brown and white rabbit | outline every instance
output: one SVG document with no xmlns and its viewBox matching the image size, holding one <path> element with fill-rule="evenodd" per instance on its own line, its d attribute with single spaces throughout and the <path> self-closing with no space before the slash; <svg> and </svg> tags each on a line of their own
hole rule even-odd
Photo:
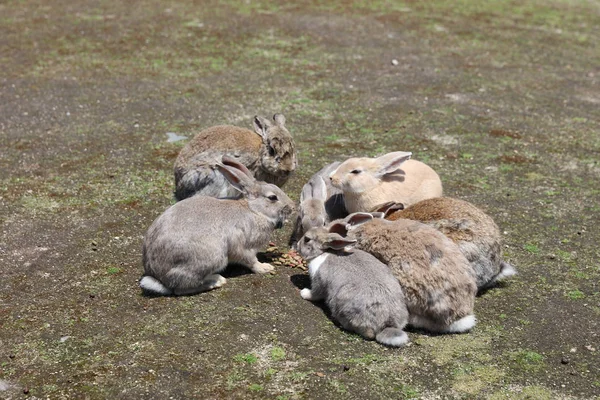
<svg viewBox="0 0 600 400">
<path fill-rule="evenodd" d="M 285 117 L 281 114 L 275 114 L 272 121 L 256 116 L 253 121 L 254 131 L 236 126 L 224 125 L 207 128 L 196 135 L 180 152 L 175 162 L 174 168 L 175 184 L 175 196 L 177 200 L 182 200 L 197 193 L 208 196 L 220 198 L 239 197 L 239 193 L 231 187 L 223 175 L 215 167 L 217 161 L 225 155 L 233 158 L 238 162 L 247 167 L 258 181 L 263 181 L 281 186 L 287 181 L 290 175 L 297 167 L 297 158 L 294 140 L 285 126 Z"/>
<path fill-rule="evenodd" d="M 440 333 L 452 333 L 467 332 L 475 326 L 476 322 L 473 310 L 477 288 L 473 272 L 468 261 L 453 242 L 437 230 L 423 223 L 406 219 L 387 221 L 367 213 L 356 213 L 330 224 L 328 229 L 346 236 L 352 240 L 357 240 L 356 247 L 370 253 L 389 267 L 403 289 L 409 314 L 409 325 Z"/>
<path fill-rule="evenodd" d="M 370 211 L 378 205 L 391 201 L 399 202 L 406 206 L 428 198 L 438 197 L 442 195 L 442 183 L 437 173 L 424 163 L 410 159 L 412 152 L 392 152 L 376 158 L 351 158 L 343 162 L 330 176 L 332 185 L 343 191 L 346 208 L 349 213 Z"/>
<path fill-rule="evenodd" d="M 384 212 L 386 219 L 392 221 L 400 219 L 409 219 L 419 221 L 434 227 L 456 243 L 471 265 L 475 274 L 479 291 L 492 286 L 499 281 L 518 273 L 513 266 L 502 260 L 502 238 L 499 228 L 492 218 L 476 206 L 466 201 L 448 197 L 438 197 L 421 201 L 403 209 L 402 205 L 397 203 L 390 203 L 377 207 L 376 211 Z"/>
<path fill-rule="evenodd" d="M 148 293 L 163 295 L 189 295 L 217 288 L 223 285 L 226 281 L 220 274 L 230 263 L 241 264 L 256 273 L 265 273 L 273 270 L 273 266 L 258 261 L 256 257 L 257 251 L 267 245 L 274 229 L 281 228 L 284 222 L 294 210 L 294 204 L 282 190 L 275 185 L 256 181 L 243 166 L 229 160 L 227 165 L 217 164 L 217 168 L 236 189 L 244 194 L 242 199 L 221 199 L 200 195 L 196 195 L 177 203 L 170 207 L 152 223 L 144 239 L 143 246 L 143 256 L 144 274 L 139 283 L 141 288 Z"/>
<path fill-rule="evenodd" d="M 360 250 L 349 250 L 357 241 L 344 238 L 336 233 L 329 232 L 325 227 L 316 227 L 308 230 L 298 243 L 299 252 L 309 263 L 309 272 L 311 279 L 311 289 L 306 288 L 301 291 L 302 298 L 312 301 L 324 300 L 333 317 L 344 329 L 355 332 L 366 338 L 388 346 L 401 347 L 409 341 L 408 335 L 403 330 L 408 320 L 408 313 L 400 285 L 387 266 L 368 253 Z"/>
<path fill-rule="evenodd" d="M 303 187 L 301 192 L 299 210 L 295 226 L 290 241 L 290 245 L 294 246 L 298 239 L 310 228 L 322 226 L 336 219 L 342 218 L 348 215 L 344 203 L 342 191 L 332 186 L 328 176 L 342 163 L 338 162 L 334 162 L 324 167 L 312 176 L 308 182 Z"/>
</svg>

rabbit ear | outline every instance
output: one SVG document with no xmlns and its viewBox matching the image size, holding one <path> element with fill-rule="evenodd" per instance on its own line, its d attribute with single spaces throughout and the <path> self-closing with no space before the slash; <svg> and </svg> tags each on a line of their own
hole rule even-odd
<svg viewBox="0 0 600 400">
<path fill-rule="evenodd" d="M 337 222 L 339 223 L 334 223 L 329 226 L 328 231 L 331 233 L 335 233 L 342 236 L 346 236 L 348 232 L 347 227 L 345 223 L 341 223 Z"/>
<path fill-rule="evenodd" d="M 284 127 L 285 125 L 286 120 L 283 114 L 275 114 L 273 117 L 273 119 L 277 125 L 281 126 L 279 127 Z"/>
<path fill-rule="evenodd" d="M 379 213 L 383 213 L 384 217 L 386 217 L 396 211 L 402 210 L 405 208 L 403 203 L 393 202 L 395 201 L 390 201 L 375 207 L 373 211 Z"/>
<path fill-rule="evenodd" d="M 345 238 L 336 233 L 331 233 L 327 235 L 326 241 L 322 244 L 326 247 L 336 250 L 340 250 L 348 248 L 350 246 L 352 246 L 358 241 Z"/>
<path fill-rule="evenodd" d="M 412 152 L 402 152 L 392 152 L 377 158 L 375 161 L 378 168 L 375 175 L 379 177 L 393 172 L 400 168 L 400 165 L 412 157 Z"/>
<path fill-rule="evenodd" d="M 354 227 L 365 223 L 373 219 L 374 217 L 373 215 L 369 213 L 358 212 L 356 213 L 350 214 L 345 220 L 348 225 Z"/>
<path fill-rule="evenodd" d="M 215 165 L 218 169 L 233 186 L 238 190 L 245 194 L 249 194 L 249 189 L 254 185 L 255 179 L 247 175 L 239 169 L 231 167 L 218 163 Z"/>
<path fill-rule="evenodd" d="M 267 143 L 268 138 L 267 135 L 267 131 L 271 123 L 267 120 L 258 116 L 254 116 L 253 123 L 255 131 L 262 138 L 264 143 Z"/>
<path fill-rule="evenodd" d="M 312 190 L 312 186 L 309 181 L 308 183 L 307 183 L 303 186 L 300 197 L 300 201 L 301 203 L 308 199 L 310 199 L 314 196 L 312 196 L 313 188 Z"/>
<path fill-rule="evenodd" d="M 327 188 L 325 182 L 321 176 L 317 176 L 311 180 L 312 190 L 312 197 L 318 200 L 325 201 L 327 197 Z"/>
<path fill-rule="evenodd" d="M 254 178 L 252 174 L 247 168 L 246 166 L 240 163 L 235 159 L 227 155 L 223 155 L 222 158 L 221 162 L 226 166 L 232 167 L 237 169 L 243 172 L 251 178 Z"/>
</svg>

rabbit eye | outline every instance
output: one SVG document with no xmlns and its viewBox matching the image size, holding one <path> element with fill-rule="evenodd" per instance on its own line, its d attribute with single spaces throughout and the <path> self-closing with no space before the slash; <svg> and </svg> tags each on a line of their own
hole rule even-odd
<svg viewBox="0 0 600 400">
<path fill-rule="evenodd" d="M 363 171 L 359 169 L 355 169 L 351 171 L 351 173 L 356 175 L 361 173 Z"/>
<path fill-rule="evenodd" d="M 310 238 L 306 237 L 304 237 L 304 243 L 309 243 L 310 242 Z"/>
<path fill-rule="evenodd" d="M 268 199 L 274 202 L 278 200 L 278 197 L 275 195 L 270 195 L 269 194 Z"/>
<path fill-rule="evenodd" d="M 273 157 L 275 154 L 275 149 L 269 145 L 268 148 L 269 156 Z"/>
</svg>

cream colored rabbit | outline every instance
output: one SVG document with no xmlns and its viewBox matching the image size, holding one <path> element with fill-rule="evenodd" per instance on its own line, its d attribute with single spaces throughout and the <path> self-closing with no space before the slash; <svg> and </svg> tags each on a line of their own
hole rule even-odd
<svg viewBox="0 0 600 400">
<path fill-rule="evenodd" d="M 407 206 L 422 200 L 442 196 L 442 183 L 437 173 L 424 163 L 410 159 L 412 152 L 392 152 L 377 158 L 351 158 L 343 162 L 330 176 L 332 185 L 342 190 L 344 197 L 346 208 L 349 213 L 371 211 L 374 207 L 390 201 L 398 202 Z"/>
</svg>

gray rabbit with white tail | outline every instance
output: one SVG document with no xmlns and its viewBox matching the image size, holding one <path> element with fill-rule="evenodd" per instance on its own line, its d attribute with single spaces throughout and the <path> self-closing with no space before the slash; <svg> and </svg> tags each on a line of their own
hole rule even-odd
<svg viewBox="0 0 600 400">
<path fill-rule="evenodd" d="M 143 247 L 144 274 L 139 283 L 141 288 L 147 293 L 161 295 L 189 295 L 217 288 L 225 284 L 226 280 L 220 273 L 230 264 L 241 264 L 256 273 L 266 273 L 273 270 L 273 266 L 258 261 L 256 257 L 257 251 L 267 245 L 274 229 L 280 228 L 294 210 L 294 204 L 282 190 L 275 185 L 256 181 L 244 166 L 230 159 L 224 158 L 222 164 L 217 162 L 216 167 L 244 197 L 240 199 L 217 199 L 212 197 L 197 195 L 174 204 L 153 222 L 144 238 Z"/>
<path fill-rule="evenodd" d="M 355 332 L 366 338 L 388 346 L 397 347 L 405 345 L 409 340 L 408 335 L 403 330 L 408 320 L 408 313 L 401 287 L 386 265 L 382 263 L 373 256 L 361 250 L 349 250 L 356 241 L 345 238 L 334 232 L 330 232 L 324 226 L 308 230 L 298 243 L 298 248 L 301 255 L 309 261 L 309 271 L 311 278 L 311 289 L 306 288 L 301 291 L 302 298 L 312 301 L 324 300 L 331 313 L 333 319 L 339 322 L 344 329 Z"/>
</svg>

